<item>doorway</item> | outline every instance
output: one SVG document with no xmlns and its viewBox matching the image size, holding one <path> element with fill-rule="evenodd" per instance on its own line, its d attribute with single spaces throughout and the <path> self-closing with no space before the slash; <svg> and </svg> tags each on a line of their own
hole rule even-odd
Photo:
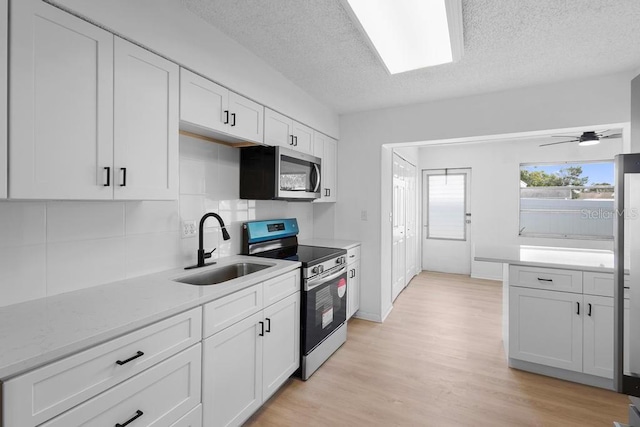
<svg viewBox="0 0 640 427">
<path fill-rule="evenodd" d="M 423 170 L 422 183 L 422 193 L 423 209 L 422 270 L 470 275 L 471 271 L 471 219 L 470 192 L 471 168 L 466 168 L 454 169 Z"/>
</svg>

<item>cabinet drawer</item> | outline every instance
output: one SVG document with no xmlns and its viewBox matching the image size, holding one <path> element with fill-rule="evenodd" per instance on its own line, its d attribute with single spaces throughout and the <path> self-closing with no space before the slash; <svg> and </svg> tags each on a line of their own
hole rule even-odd
<svg viewBox="0 0 640 427">
<path fill-rule="evenodd" d="M 173 424 L 171 424 L 171 427 L 202 427 L 202 405 L 200 404 L 195 408 L 188 413 L 188 414 L 181 418 Z"/>
<path fill-rule="evenodd" d="M 192 345 L 201 340 L 201 311 L 200 307 L 175 316 L 90 349 L 17 377 L 6 382 L 3 389 L 4 399 L 4 427 L 37 425 L 67 410 Z"/>
<path fill-rule="evenodd" d="M 296 292 L 299 292 L 301 288 L 300 274 L 300 270 L 296 268 L 296 270 L 287 274 L 263 282 L 264 302 L 263 306 L 266 307 Z"/>
<path fill-rule="evenodd" d="M 132 427 L 136 425 L 172 425 L 201 402 L 201 345 L 198 344 L 155 366 L 44 424 L 43 427 L 64 427 L 80 425 L 87 426 L 111 426 L 125 423 L 135 417 L 136 421 L 132 423 Z"/>
<path fill-rule="evenodd" d="M 361 259 L 360 258 L 360 252 L 361 248 L 359 245 L 355 247 L 348 249 L 347 254 L 347 263 Z"/>
<path fill-rule="evenodd" d="M 509 279 L 510 286 L 517 286 L 551 290 L 564 291 L 576 293 L 582 293 L 582 271 L 565 270 L 545 268 L 518 266 L 510 266 Z"/>
<path fill-rule="evenodd" d="M 205 338 L 261 310 L 263 306 L 263 284 L 260 283 L 216 300 L 204 306 L 204 333 L 203 337 Z"/>
<path fill-rule="evenodd" d="M 584 294 L 614 297 L 614 275 L 610 273 L 583 272 L 583 290 Z M 624 277 L 625 298 L 629 298 L 629 292 L 630 280 L 628 276 Z"/>
</svg>

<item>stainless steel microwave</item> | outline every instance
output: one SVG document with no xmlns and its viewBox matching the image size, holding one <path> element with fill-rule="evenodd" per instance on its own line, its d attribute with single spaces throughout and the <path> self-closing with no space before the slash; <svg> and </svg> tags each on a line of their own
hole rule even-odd
<svg viewBox="0 0 640 427">
<path fill-rule="evenodd" d="M 255 146 L 241 148 L 240 161 L 240 199 L 266 200 L 310 201 L 321 197 L 321 182 L 322 172 L 321 159 L 317 157 L 282 147 Z"/>
</svg>

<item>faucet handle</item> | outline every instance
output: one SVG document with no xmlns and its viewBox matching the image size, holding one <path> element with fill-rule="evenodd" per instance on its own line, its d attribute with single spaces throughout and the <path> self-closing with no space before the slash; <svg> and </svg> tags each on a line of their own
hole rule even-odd
<svg viewBox="0 0 640 427">
<path fill-rule="evenodd" d="M 211 257 L 213 253 L 217 248 L 215 248 L 209 252 L 205 252 L 204 254 L 204 258 L 206 259 L 211 258 Z"/>
</svg>

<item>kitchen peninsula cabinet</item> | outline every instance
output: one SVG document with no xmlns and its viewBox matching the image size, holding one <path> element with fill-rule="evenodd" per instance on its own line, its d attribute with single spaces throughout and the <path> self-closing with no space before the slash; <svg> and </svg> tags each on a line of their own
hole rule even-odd
<svg viewBox="0 0 640 427">
<path fill-rule="evenodd" d="M 265 108 L 265 125 L 264 144 L 272 146 L 280 146 L 298 151 L 307 154 L 312 154 L 317 156 L 314 152 L 313 142 L 314 130 L 290 118 L 268 108 Z"/>
<path fill-rule="evenodd" d="M 177 65 L 40 0 L 12 1 L 10 43 L 9 154 L 9 197 L 23 199 L 129 199 L 170 200 L 178 198 L 178 69 Z"/>
<path fill-rule="evenodd" d="M 186 69 L 182 68 L 180 72 L 180 114 L 181 128 L 192 133 L 206 136 L 228 142 L 240 142 L 244 141 L 262 143 L 264 134 L 264 107 L 257 103 Z"/>
<path fill-rule="evenodd" d="M 314 130 L 314 146 L 313 155 L 322 159 L 321 194 L 321 198 L 314 201 L 316 202 L 337 202 L 336 188 L 337 178 L 337 141 Z"/>
</svg>

